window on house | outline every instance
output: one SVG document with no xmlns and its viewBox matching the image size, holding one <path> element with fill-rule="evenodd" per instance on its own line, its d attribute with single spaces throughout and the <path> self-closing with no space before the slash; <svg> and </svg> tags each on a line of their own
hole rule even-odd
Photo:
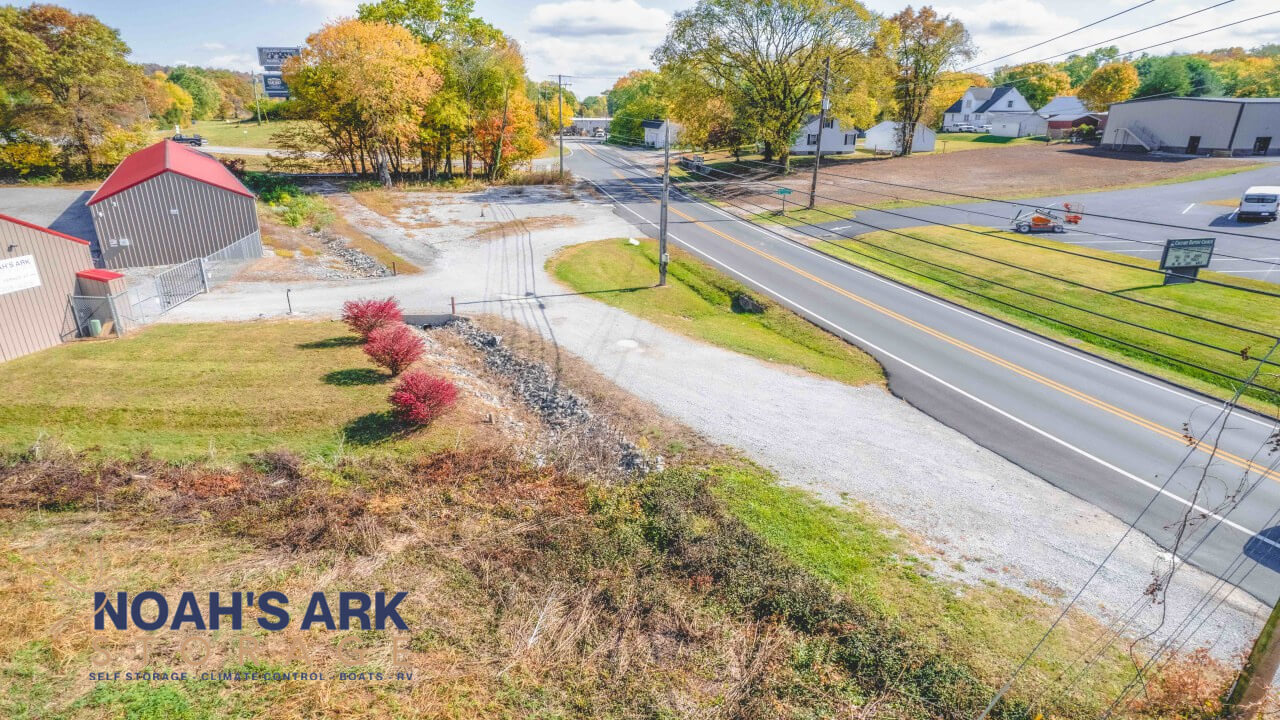
<svg viewBox="0 0 1280 720">
<path fill-rule="evenodd" d="M 844 135 L 844 145 L 851 146 L 856 144 L 857 134 L 855 133 L 849 133 Z"/>
<path fill-rule="evenodd" d="M 1012 102 L 1014 101 L 1010 100 L 1008 101 L 1007 102 L 1007 108 L 1012 108 L 1014 103 Z"/>
<path fill-rule="evenodd" d="M 966 113 L 963 117 L 964 121 L 966 122 L 970 121 L 970 114 Z"/>
<path fill-rule="evenodd" d="M 826 118 L 823 123 L 823 128 L 830 129 L 834 127 L 834 118 Z"/>
<path fill-rule="evenodd" d="M 817 142 L 817 134 L 812 133 L 807 135 L 807 145 L 816 146 Z"/>
</svg>

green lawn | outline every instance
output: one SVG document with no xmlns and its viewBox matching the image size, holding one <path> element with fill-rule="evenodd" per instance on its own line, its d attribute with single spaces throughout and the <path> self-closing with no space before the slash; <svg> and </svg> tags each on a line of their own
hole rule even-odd
<svg viewBox="0 0 1280 720">
<path fill-rule="evenodd" d="M 834 380 L 856 385 L 882 381 L 880 366 L 868 355 L 783 308 L 752 294 L 766 309 L 761 314 L 733 312 L 732 297 L 746 288 L 678 250 L 672 250 L 667 288 L 657 288 L 657 243 L 646 238 L 638 247 L 617 239 L 583 244 L 567 248 L 549 261 L 549 268 L 556 278 L 573 289 L 679 333 L 758 358 L 791 365 Z"/>
<path fill-rule="evenodd" d="M 0 451 L 20 451 L 41 440 L 53 440 L 77 450 L 94 448 L 107 457 L 130 457 L 147 450 L 164 459 L 240 459 L 257 450 L 285 448 L 312 455 L 400 446 L 380 442 L 394 436 L 394 425 L 387 416 L 388 377 L 365 357 L 357 340 L 340 323 L 311 321 L 176 325 L 158 324 L 123 339 L 70 343 L 0 365 L 0 385 L 7 395 L 0 409 Z M 415 434 L 405 446 L 434 442 L 441 433 L 453 433 L 443 426 Z"/>
<path fill-rule="evenodd" d="M 220 146 L 260 148 L 272 148 L 271 135 L 290 126 L 297 121 L 278 121 L 264 122 L 260 125 L 254 120 L 229 121 L 217 120 L 194 121 L 193 126 L 181 128 L 184 135 L 198 134 L 204 137 L 210 145 Z M 173 128 L 170 127 L 153 132 L 156 140 L 173 135 Z"/>
<path fill-rule="evenodd" d="M 997 148 L 1029 144 L 1045 144 L 1047 138 L 1043 136 L 1023 137 L 1014 138 L 997 136 L 984 133 L 938 133 L 934 153 Z"/>
<path fill-rule="evenodd" d="M 1200 283 L 1163 286 L 1161 275 L 1089 259 L 1111 260 L 1154 269 L 1157 262 L 1057 242 L 1046 236 L 1024 236 L 1008 233 L 981 235 L 945 227 L 920 227 L 862 235 L 858 239 L 815 243 L 815 248 L 924 290 L 1171 379 L 1223 397 L 1234 391 L 1233 383 L 1204 371 L 1093 335 L 1089 330 L 1235 377 L 1247 377 L 1271 344 L 1263 335 L 1230 329 L 1170 312 L 1167 308 L 1270 333 L 1280 326 L 1280 299 Z M 1033 274 L 1030 270 L 1049 274 L 1162 306 L 1150 307 Z M 1201 277 L 1238 286 L 1275 290 L 1274 285 L 1207 272 Z M 1225 349 L 1219 351 L 1160 333 L 1171 333 Z M 1080 308 L 1066 308 L 1020 291 L 1026 291 Z M 1273 375 L 1259 381 L 1280 390 L 1280 379 Z M 1083 259 L 1044 248 L 1062 248 L 1088 257 Z M 1258 391 L 1257 399 L 1275 401 L 1276 397 Z M 979 254 L 992 260 L 977 258 L 957 251 Z M 968 291 L 976 291 L 995 299 L 984 299 Z M 1014 243 L 1001 238 L 1016 239 L 1031 245 Z M 1103 318 L 1090 313 L 1100 313 L 1119 320 Z M 926 264 L 934 261 L 945 269 Z M 1252 359 L 1242 358 L 1245 349 Z M 997 287 L 992 280 L 1010 287 Z"/>
</svg>

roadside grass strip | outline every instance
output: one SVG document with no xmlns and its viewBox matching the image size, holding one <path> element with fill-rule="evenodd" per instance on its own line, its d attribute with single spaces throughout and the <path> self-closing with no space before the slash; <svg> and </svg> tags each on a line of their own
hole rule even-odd
<svg viewBox="0 0 1280 720">
<path fill-rule="evenodd" d="M 877 362 L 865 353 L 758 294 L 747 292 L 746 288 L 681 251 L 672 247 L 668 287 L 657 288 L 657 250 L 655 241 L 645 239 L 633 246 L 626 240 L 613 239 L 568 247 L 547 263 L 554 276 L 570 288 L 673 331 L 728 349 L 767 361 L 793 366 L 826 378 L 853 385 L 883 382 L 883 374 Z M 734 297 L 744 295 L 760 305 L 762 312 L 735 311 Z"/>
</svg>

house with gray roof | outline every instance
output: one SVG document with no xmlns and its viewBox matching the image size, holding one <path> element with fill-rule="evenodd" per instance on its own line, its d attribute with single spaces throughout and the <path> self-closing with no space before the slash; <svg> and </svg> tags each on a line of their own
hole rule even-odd
<svg viewBox="0 0 1280 720">
<path fill-rule="evenodd" d="M 1004 114 L 1019 113 L 1034 114 L 1034 110 L 1017 89 L 1010 85 L 992 88 L 988 87 L 970 87 L 965 94 L 944 112 L 943 123 L 944 131 L 963 125 L 980 126 L 990 124 L 993 115 L 997 113 Z"/>
</svg>

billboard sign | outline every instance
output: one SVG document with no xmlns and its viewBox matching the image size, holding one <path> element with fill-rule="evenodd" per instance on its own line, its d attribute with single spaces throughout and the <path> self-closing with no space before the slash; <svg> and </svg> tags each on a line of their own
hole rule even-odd
<svg viewBox="0 0 1280 720">
<path fill-rule="evenodd" d="M 1208 238 L 1194 238 L 1168 239 L 1161 257 L 1160 269 L 1165 271 L 1164 285 L 1194 282 L 1200 269 L 1207 267 L 1211 262 L 1216 238 Z"/>
<path fill-rule="evenodd" d="M 279 73 L 264 73 L 262 76 L 265 93 L 267 97 L 274 98 L 289 98 L 289 91 L 287 85 Z"/>
<path fill-rule="evenodd" d="M 16 292 L 41 286 L 40 275 L 33 255 L 26 255 L 10 258 L 0 259 L 0 295 Z"/>
<path fill-rule="evenodd" d="M 284 61 L 290 57 L 296 56 L 300 54 L 300 47 L 257 47 L 259 64 L 266 70 L 271 71 L 279 71 Z"/>
</svg>

